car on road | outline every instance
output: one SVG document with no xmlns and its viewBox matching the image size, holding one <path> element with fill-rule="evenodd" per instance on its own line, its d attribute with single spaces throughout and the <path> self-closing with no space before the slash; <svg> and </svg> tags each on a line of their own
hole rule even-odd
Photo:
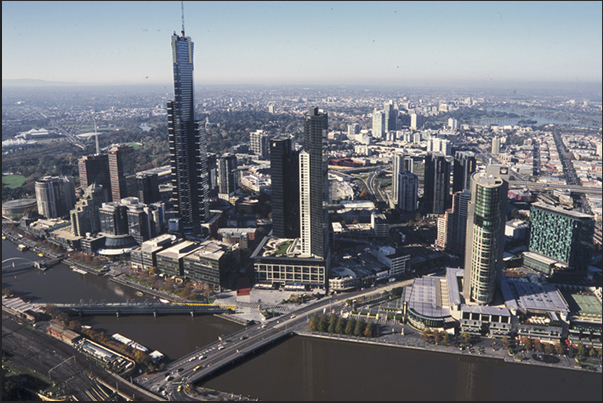
<svg viewBox="0 0 603 403">
<path fill-rule="evenodd" d="M 196 366 L 193 370 L 194 372 L 198 371 L 201 367 L 202 366 Z"/>
<path fill-rule="evenodd" d="M 218 347 L 218 350 L 223 350 L 225 347 L 221 345 Z"/>
<path fill-rule="evenodd" d="M 199 360 L 205 359 L 207 357 L 204 355 L 200 355 L 199 358 Z"/>
</svg>

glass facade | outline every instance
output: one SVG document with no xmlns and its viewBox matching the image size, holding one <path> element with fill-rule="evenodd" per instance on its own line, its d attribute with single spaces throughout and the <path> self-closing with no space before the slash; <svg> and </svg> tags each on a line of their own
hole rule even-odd
<svg viewBox="0 0 603 403">
<path fill-rule="evenodd" d="M 463 289 L 466 301 L 486 305 L 492 301 L 502 273 L 502 256 L 504 248 L 504 229 L 506 218 L 507 182 L 500 178 L 486 175 L 481 173 L 475 173 L 472 177 L 471 200 L 468 204 L 467 243 L 465 254 L 465 281 Z"/>
<path fill-rule="evenodd" d="M 588 266 L 592 257 L 594 226 L 594 218 L 589 215 L 574 212 L 570 212 L 534 202 L 530 210 L 530 235 L 529 250 L 562 262 L 574 268 L 585 270 Z"/>
<path fill-rule="evenodd" d="M 205 132 L 194 119 L 193 76 L 193 44 L 190 37 L 174 35 L 172 37 L 172 47 L 174 82 L 174 100 L 168 101 L 168 136 L 171 168 L 172 174 L 173 195 L 171 201 L 177 213 L 183 220 L 184 233 L 191 232 L 197 234 L 201 233 L 200 223 L 206 221 L 209 215 L 208 182 L 208 176 L 206 162 L 206 155 Z"/>
</svg>

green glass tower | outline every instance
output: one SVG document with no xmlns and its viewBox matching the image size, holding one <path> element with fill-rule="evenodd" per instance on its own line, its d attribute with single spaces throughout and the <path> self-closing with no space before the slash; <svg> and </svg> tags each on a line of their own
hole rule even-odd
<svg viewBox="0 0 603 403">
<path fill-rule="evenodd" d="M 482 172 L 476 172 L 471 177 L 471 199 L 468 204 L 468 220 L 467 224 L 463 294 L 467 303 L 486 305 L 492 302 L 497 288 L 500 284 L 502 273 L 502 260 L 504 249 L 504 232 L 506 217 L 508 182 L 501 177 L 489 175 Z"/>
</svg>

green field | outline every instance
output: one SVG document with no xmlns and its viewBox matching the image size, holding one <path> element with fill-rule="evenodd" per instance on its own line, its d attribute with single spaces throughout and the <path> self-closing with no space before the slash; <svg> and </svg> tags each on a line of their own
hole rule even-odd
<svg viewBox="0 0 603 403">
<path fill-rule="evenodd" d="M 21 175 L 4 175 L 3 174 L 2 179 L 3 186 L 5 185 L 12 189 L 20 188 L 27 178 Z"/>
</svg>

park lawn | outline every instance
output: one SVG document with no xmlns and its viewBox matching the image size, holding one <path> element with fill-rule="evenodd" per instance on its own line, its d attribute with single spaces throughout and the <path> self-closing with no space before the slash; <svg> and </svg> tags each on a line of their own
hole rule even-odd
<svg viewBox="0 0 603 403">
<path fill-rule="evenodd" d="M 8 187 L 12 189 L 14 189 L 18 188 L 22 186 L 26 179 L 27 178 L 21 175 L 3 175 L 2 178 L 2 183 Z"/>
</svg>

